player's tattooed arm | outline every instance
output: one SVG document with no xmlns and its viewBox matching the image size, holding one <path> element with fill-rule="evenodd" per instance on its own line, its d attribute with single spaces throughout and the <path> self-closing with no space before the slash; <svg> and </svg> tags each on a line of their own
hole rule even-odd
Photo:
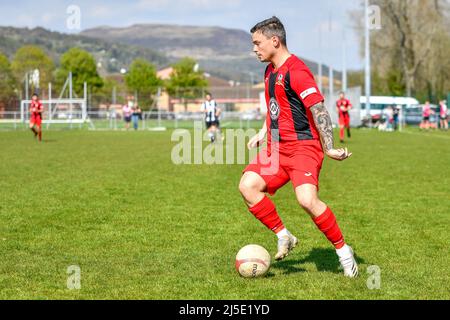
<svg viewBox="0 0 450 320">
<path fill-rule="evenodd" d="M 326 152 L 334 148 L 334 144 L 333 131 L 332 125 L 331 118 L 323 102 L 321 102 L 311 107 L 311 111 L 317 128 L 319 132 L 323 147 L 325 152 Z"/>
<path fill-rule="evenodd" d="M 323 102 L 320 102 L 310 108 L 314 121 L 319 132 L 320 137 L 324 151 L 330 158 L 341 161 L 351 156 L 353 154 L 348 152 L 347 148 L 343 149 L 334 149 L 334 143 L 333 130 L 332 123 L 330 115 Z"/>
</svg>

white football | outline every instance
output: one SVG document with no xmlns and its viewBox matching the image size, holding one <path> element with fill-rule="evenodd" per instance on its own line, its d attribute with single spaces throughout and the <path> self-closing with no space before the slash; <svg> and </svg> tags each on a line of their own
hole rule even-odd
<svg viewBox="0 0 450 320">
<path fill-rule="evenodd" d="M 263 247 L 258 245 L 251 244 L 244 247 L 240 249 L 236 256 L 236 261 L 235 263 L 236 269 L 242 277 L 249 278 L 261 277 L 265 275 L 268 271 L 270 267 L 271 259 L 269 252 Z"/>
</svg>

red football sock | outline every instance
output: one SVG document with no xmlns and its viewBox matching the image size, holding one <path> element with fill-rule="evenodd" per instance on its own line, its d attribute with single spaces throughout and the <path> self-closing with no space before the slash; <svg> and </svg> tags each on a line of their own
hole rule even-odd
<svg viewBox="0 0 450 320">
<path fill-rule="evenodd" d="M 313 220 L 321 232 L 323 232 L 329 241 L 333 244 L 336 249 L 342 248 L 345 244 L 343 236 L 339 227 L 337 223 L 336 218 L 332 211 L 327 207 L 324 213 L 314 219 Z"/>
<path fill-rule="evenodd" d="M 267 196 L 263 196 L 265 197 L 257 204 L 251 208 L 249 208 L 249 211 L 269 229 L 276 233 L 285 228 L 276 210 L 275 206 L 271 200 Z"/>
<path fill-rule="evenodd" d="M 344 140 L 344 128 L 340 128 L 340 134 L 339 137 L 340 135 L 340 140 Z"/>
</svg>

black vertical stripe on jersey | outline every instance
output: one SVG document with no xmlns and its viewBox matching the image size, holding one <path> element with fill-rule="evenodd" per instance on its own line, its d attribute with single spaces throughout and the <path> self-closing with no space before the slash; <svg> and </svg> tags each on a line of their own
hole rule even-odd
<svg viewBox="0 0 450 320">
<path fill-rule="evenodd" d="M 281 141 L 281 137 L 279 132 L 279 128 L 278 119 L 274 120 L 271 117 L 270 127 L 272 140 L 275 141 Z M 269 80 L 269 95 L 270 99 L 274 98 L 276 101 L 275 90 L 275 85 L 278 74 L 279 73 L 270 73 Z M 269 102 L 269 107 L 268 105 L 269 111 L 269 116 L 271 115 L 270 106 L 270 100 Z M 281 110 L 280 108 L 280 112 L 281 114 Z"/>
<path fill-rule="evenodd" d="M 309 122 L 307 115 L 306 109 L 303 103 L 300 99 L 298 94 L 292 89 L 290 82 L 290 72 L 287 72 L 285 79 L 285 90 L 286 96 L 289 102 L 292 115 L 294 123 L 294 127 L 297 134 L 297 140 L 312 140 L 313 138 Z"/>
</svg>

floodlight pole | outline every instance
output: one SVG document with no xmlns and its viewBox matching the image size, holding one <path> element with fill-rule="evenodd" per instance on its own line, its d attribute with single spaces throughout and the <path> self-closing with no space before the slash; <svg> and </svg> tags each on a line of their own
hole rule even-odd
<svg viewBox="0 0 450 320">
<path fill-rule="evenodd" d="M 161 113 L 159 101 L 159 98 L 161 94 L 161 87 L 159 87 L 157 93 L 156 101 L 158 112 L 158 127 L 161 127 Z"/>
<path fill-rule="evenodd" d="M 330 102 L 333 98 L 334 90 L 334 71 L 332 66 L 330 64 L 329 69 L 329 86 L 330 98 Z"/>
<path fill-rule="evenodd" d="M 50 81 L 48 84 L 48 92 L 49 108 L 49 120 L 52 120 L 52 85 Z"/>
<path fill-rule="evenodd" d="M 342 91 L 345 92 L 347 91 L 347 58 L 346 41 L 345 30 L 344 28 L 343 37 L 343 44 L 342 51 L 343 49 L 342 55 L 343 53 L 342 68 Z"/>
<path fill-rule="evenodd" d="M 370 40 L 369 17 L 369 0 L 365 0 L 365 85 L 366 107 L 366 114 L 369 120 L 369 126 L 371 126 L 371 116 L 370 112 L 371 108 L 371 103 L 370 99 L 371 95 L 371 72 L 370 49 Z"/>
<path fill-rule="evenodd" d="M 72 76 L 72 72 L 70 72 L 69 75 L 69 98 L 72 99 L 73 97 L 73 89 Z"/>
<path fill-rule="evenodd" d="M 29 78 L 28 71 L 25 76 L 25 91 L 26 97 L 25 97 L 28 102 L 29 98 Z"/>
<path fill-rule="evenodd" d="M 70 124 L 70 128 L 72 128 L 72 117 L 73 107 L 72 103 L 73 93 L 73 83 L 72 72 L 70 72 L 69 75 L 69 96 L 70 102 L 69 106 L 70 106 L 69 110 Z"/>
<path fill-rule="evenodd" d="M 319 30 L 319 56 L 318 75 L 318 81 L 319 91 L 322 92 L 323 92 L 323 84 L 322 79 L 323 75 L 323 71 L 322 69 L 323 65 L 322 47 L 322 33 L 320 28 Z"/>
<path fill-rule="evenodd" d="M 334 77 L 333 68 L 330 62 L 329 67 L 329 90 L 330 102 L 333 98 L 334 90 Z M 329 35 L 331 35 L 333 30 L 332 29 L 332 15 L 330 10 L 329 17 Z"/>
<path fill-rule="evenodd" d="M 88 98 L 87 89 L 87 82 L 84 82 L 84 104 L 85 104 L 83 109 L 82 110 L 82 117 L 83 121 L 86 121 L 87 117 Z"/>
</svg>

